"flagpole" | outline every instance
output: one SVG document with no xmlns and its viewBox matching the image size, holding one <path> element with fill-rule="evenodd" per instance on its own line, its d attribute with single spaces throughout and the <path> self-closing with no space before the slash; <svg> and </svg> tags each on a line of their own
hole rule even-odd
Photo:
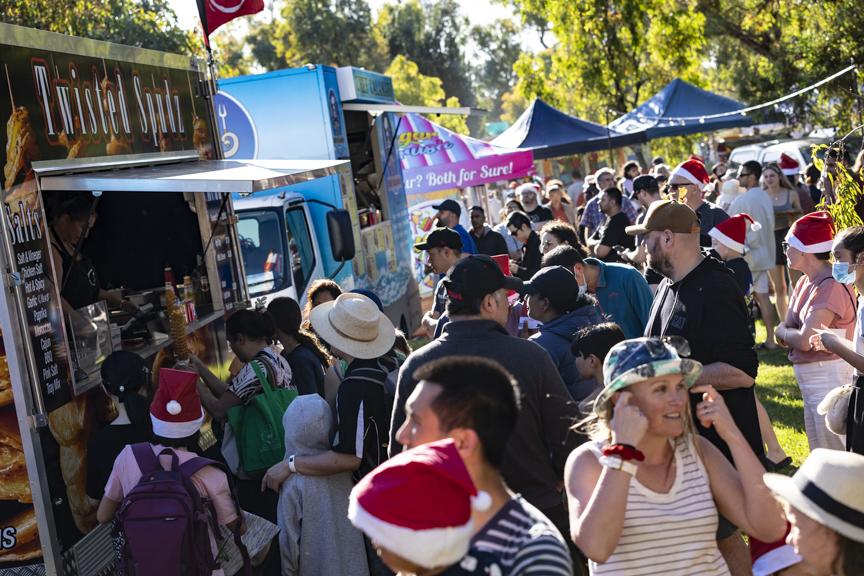
<svg viewBox="0 0 864 576">
<path fill-rule="evenodd" d="M 214 97 L 217 91 L 216 86 L 216 67 L 212 49 L 209 38 L 210 31 L 208 27 L 205 4 L 206 0 L 195 0 L 197 5 L 204 38 L 204 42 L 207 55 L 207 70 L 208 70 L 205 93 L 203 95 L 204 99 L 208 102 L 208 122 L 211 128 L 215 159 L 220 160 L 224 159 L 222 146 L 215 114 L 215 104 Z"/>
</svg>

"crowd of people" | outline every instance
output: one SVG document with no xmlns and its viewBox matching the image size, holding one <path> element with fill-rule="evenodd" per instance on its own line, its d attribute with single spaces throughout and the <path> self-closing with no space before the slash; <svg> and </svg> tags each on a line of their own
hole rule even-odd
<svg viewBox="0 0 864 576">
<path fill-rule="evenodd" d="M 191 477 L 198 492 L 213 502 L 217 523 L 237 529 L 248 511 L 279 526 L 278 541 L 259 563 L 260 573 L 340 576 L 389 574 L 568 575 L 728 574 L 853 575 L 864 573 L 864 493 L 857 484 L 864 469 L 864 400 L 858 397 L 864 371 L 864 309 L 853 288 L 864 291 L 864 226 L 836 232 L 829 214 L 816 209 L 812 189 L 798 182 L 794 160 L 708 169 L 693 156 L 671 169 L 658 158 L 648 171 L 630 161 L 619 178 L 606 167 L 584 180 L 575 172 L 572 183 L 514 183 L 492 227 L 483 206 L 470 206 L 470 230 L 459 225 L 463 207 L 453 199 L 437 205 L 439 226 L 413 248 L 425 254 L 438 279 L 430 309 L 420 322 L 429 342 L 412 351 L 404 334 L 394 328 L 376 294 L 365 290 L 345 292 L 332 281 L 313 282 L 303 311 L 295 300 L 278 297 L 264 310 L 239 310 L 227 319 L 227 338 L 237 360 L 227 380 L 193 357 L 193 378 L 163 376 L 149 407 L 139 392 L 147 372 L 134 355 L 114 355 L 102 366 L 105 386 L 123 408 L 113 424 L 95 436 L 87 492 L 100 502 L 98 520 L 112 522 L 151 464 L 195 463 L 201 425 L 211 420 L 220 440 L 218 463 L 197 467 Z M 791 463 L 754 391 L 759 365 L 754 325 L 760 315 L 768 332 L 763 348 L 785 347 L 800 389 L 810 455 L 791 479 L 781 474 Z M 267 413 L 284 396 L 288 408 L 279 407 L 281 456 L 264 468 L 246 450 L 237 408 Z M 826 420 L 826 411 L 839 411 L 839 423 Z"/>
</svg>

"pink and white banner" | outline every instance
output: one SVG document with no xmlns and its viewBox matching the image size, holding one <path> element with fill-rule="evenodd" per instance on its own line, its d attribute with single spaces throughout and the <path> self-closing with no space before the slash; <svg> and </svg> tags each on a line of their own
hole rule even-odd
<svg viewBox="0 0 864 576">
<path fill-rule="evenodd" d="M 523 177 L 534 173 L 533 153 L 529 151 L 503 149 L 473 138 L 455 133 L 430 121 L 419 114 L 406 113 L 399 125 L 398 142 L 405 189 L 407 194 L 417 194 L 446 189 L 461 188 Z"/>
</svg>

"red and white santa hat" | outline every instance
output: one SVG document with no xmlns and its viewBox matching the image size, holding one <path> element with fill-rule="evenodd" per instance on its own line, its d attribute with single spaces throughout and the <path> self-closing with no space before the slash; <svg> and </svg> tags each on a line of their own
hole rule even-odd
<svg viewBox="0 0 864 576">
<path fill-rule="evenodd" d="M 150 406 L 150 414 L 154 435 L 170 439 L 185 438 L 192 435 L 200 429 L 204 419 L 204 414 L 197 388 L 198 374 L 193 372 L 164 368 L 160 368 L 159 373 L 159 385 Z"/>
<path fill-rule="evenodd" d="M 833 220 L 827 212 L 817 211 L 806 215 L 795 221 L 786 235 L 785 239 L 788 244 L 801 252 L 817 254 L 831 251 L 835 230 Z"/>
<path fill-rule="evenodd" d="M 779 166 L 784 175 L 795 175 L 799 174 L 800 170 L 800 166 L 799 162 L 790 156 L 784 153 L 782 153 L 779 160 Z"/>
<path fill-rule="evenodd" d="M 702 189 L 710 180 L 709 175 L 704 163 L 692 156 L 689 159 L 676 166 L 670 174 L 669 181 L 671 182 L 674 177 L 678 176 L 683 178 Z"/>
<path fill-rule="evenodd" d="M 745 250 L 745 245 L 747 226 L 749 221 L 749 226 L 752 231 L 757 231 L 761 229 L 761 224 L 757 222 L 747 213 L 741 213 L 730 217 L 718 224 L 710 230 L 708 234 L 719 242 L 731 249 L 743 254 Z"/>
<path fill-rule="evenodd" d="M 795 553 L 793 547 L 785 543 L 785 536 L 779 540 L 771 543 L 766 543 L 749 536 L 750 549 L 753 572 L 753 576 L 770 576 L 784 569 L 802 562 L 802 557 Z M 789 533 L 790 528 L 787 524 L 786 534 Z"/>
<path fill-rule="evenodd" d="M 485 492 L 478 492 L 452 439 L 448 439 L 416 447 L 398 454 L 366 475 L 351 491 L 348 516 L 352 524 L 383 548 L 415 564 L 428 569 L 451 565 L 459 561 L 468 551 L 473 530 L 472 509 L 484 510 L 491 506 L 491 497 Z"/>
</svg>

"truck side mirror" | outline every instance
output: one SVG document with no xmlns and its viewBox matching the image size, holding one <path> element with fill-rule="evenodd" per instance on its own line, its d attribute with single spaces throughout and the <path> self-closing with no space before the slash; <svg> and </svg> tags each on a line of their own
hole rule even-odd
<svg viewBox="0 0 864 576">
<path fill-rule="evenodd" d="M 353 229 L 350 214 L 347 210 L 341 209 L 335 209 L 328 212 L 326 215 L 327 226 L 331 245 L 332 256 L 335 261 L 347 261 L 353 259 L 355 255 L 355 247 Z"/>
</svg>

